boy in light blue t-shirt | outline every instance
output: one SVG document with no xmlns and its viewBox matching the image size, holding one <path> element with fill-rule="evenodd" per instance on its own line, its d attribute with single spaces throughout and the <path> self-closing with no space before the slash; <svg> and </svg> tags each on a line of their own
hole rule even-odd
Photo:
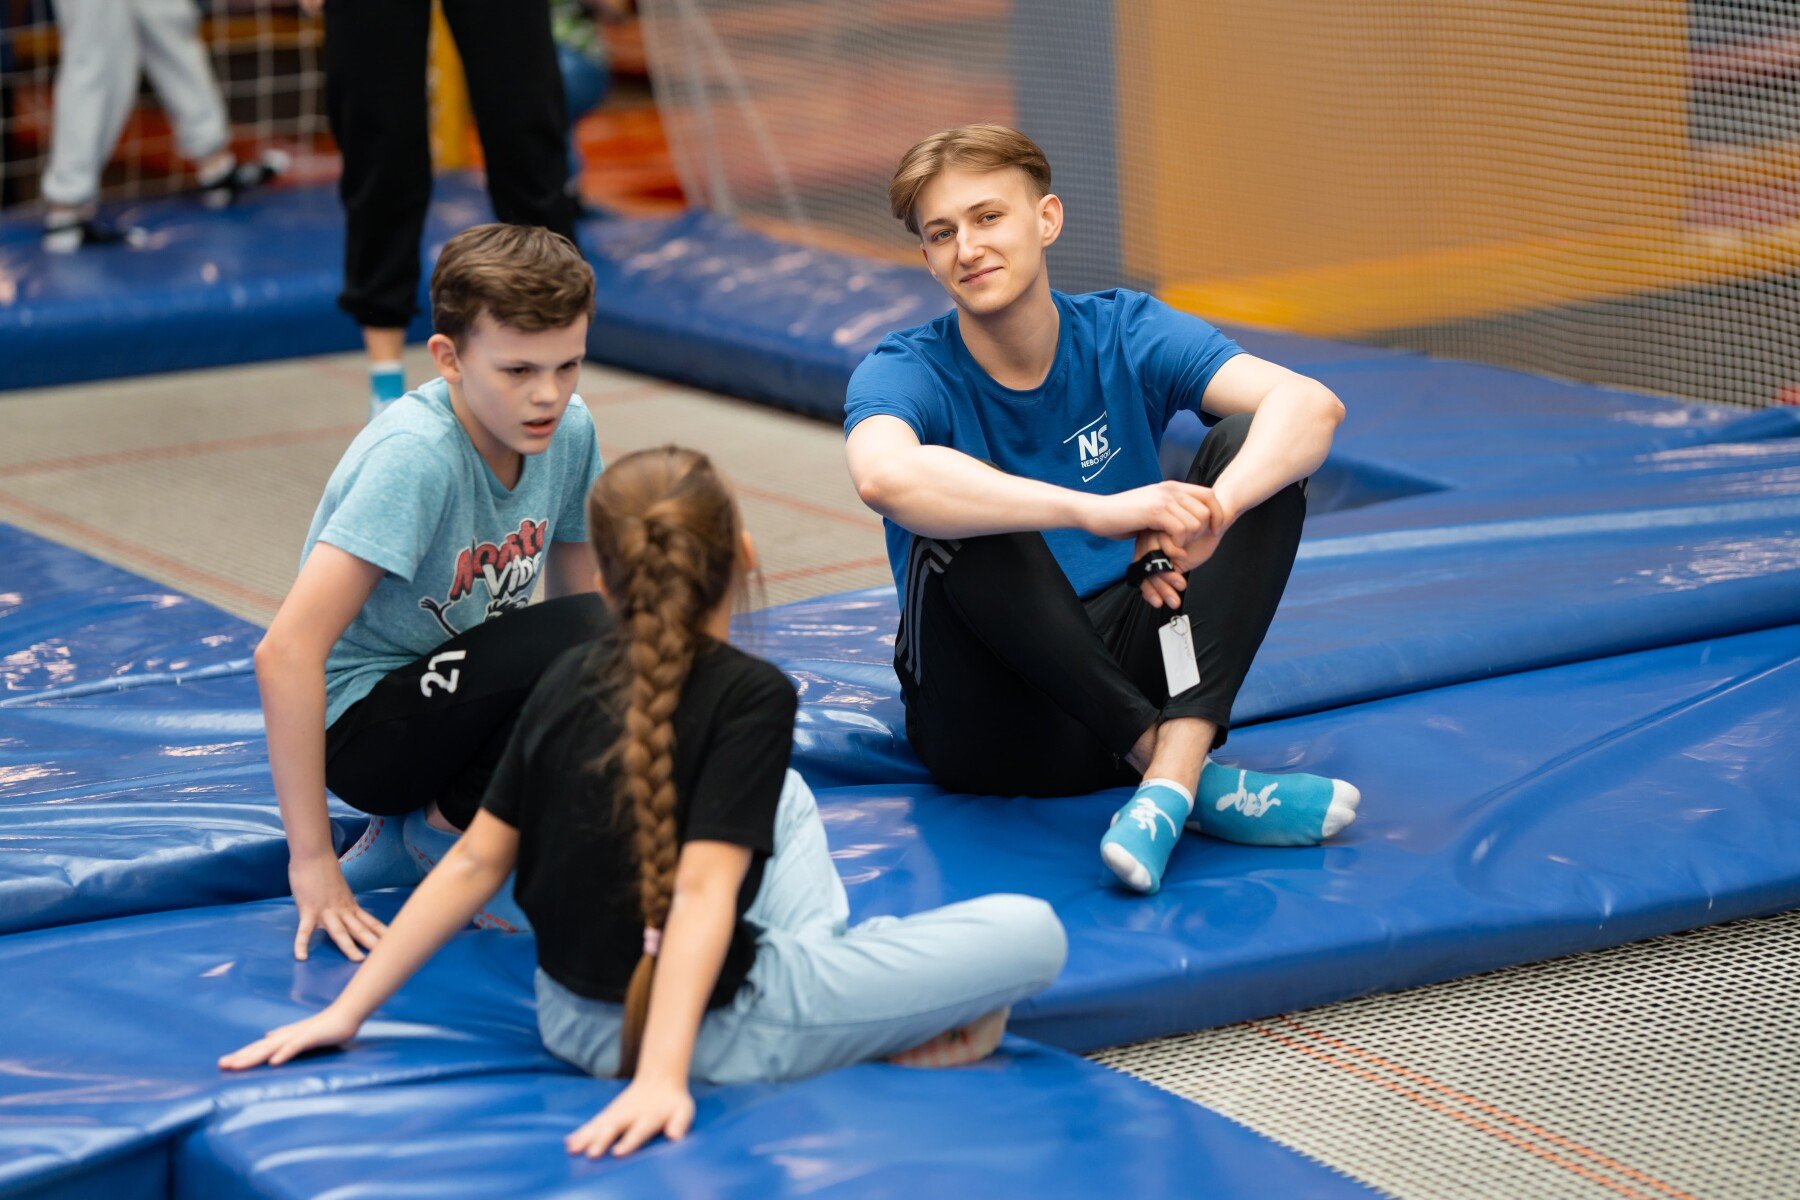
<svg viewBox="0 0 1800 1200">
<path fill-rule="evenodd" d="M 522 703 L 544 668 L 566 648 L 601 635 L 610 625 L 586 545 L 586 495 L 602 467 L 594 425 L 575 389 L 594 300 L 594 273 L 570 241 L 545 229 L 495 224 L 470 229 L 446 242 L 430 283 L 435 334 L 427 345 L 442 376 L 395 402 L 358 435 L 333 473 L 311 524 L 297 578 L 255 654 L 272 771 L 290 850 L 289 877 L 300 915 L 294 955 L 304 960 L 312 932 L 321 928 L 354 961 L 380 938 L 384 926 L 357 903 L 354 890 L 417 881 L 473 816 Z M 363 837 L 338 860 L 327 815 L 326 788 L 373 818 Z M 484 924 L 517 927 L 516 911 L 503 904 L 484 914 Z M 546 602 L 527 606 L 541 579 Z"/>
</svg>

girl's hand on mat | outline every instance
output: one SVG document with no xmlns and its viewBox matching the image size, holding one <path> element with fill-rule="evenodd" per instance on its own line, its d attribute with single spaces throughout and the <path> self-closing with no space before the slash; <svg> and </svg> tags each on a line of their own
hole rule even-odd
<svg viewBox="0 0 1800 1200">
<path fill-rule="evenodd" d="M 636 1079 L 601 1112 L 570 1135 L 564 1142 L 569 1152 L 597 1159 L 609 1149 L 615 1157 L 626 1156 L 661 1133 L 674 1142 L 683 1139 L 691 1127 L 695 1113 L 695 1105 L 686 1084 L 641 1079 Z"/>
<path fill-rule="evenodd" d="M 1167 481 L 1107 496 L 1089 497 L 1080 527 L 1099 536 L 1114 538 L 1134 537 L 1144 531 L 1163 533 L 1183 545 L 1202 535 L 1212 524 L 1219 505 L 1209 489 L 1181 482 Z"/>
<path fill-rule="evenodd" d="M 362 908 L 349 888 L 335 858 L 326 858 L 314 863 L 291 862 L 289 869 L 290 883 L 299 916 L 294 948 L 294 958 L 303 961 L 308 958 L 310 941 L 314 931 L 322 928 L 345 956 L 356 963 L 364 959 L 362 947 L 373 948 L 386 931 L 385 925 Z"/>
<path fill-rule="evenodd" d="M 311 1017 L 276 1029 L 254 1042 L 220 1058 L 217 1064 L 224 1070 L 241 1070 L 264 1064 L 279 1066 L 307 1050 L 343 1045 L 356 1035 L 361 1023 L 331 1006 Z"/>
</svg>

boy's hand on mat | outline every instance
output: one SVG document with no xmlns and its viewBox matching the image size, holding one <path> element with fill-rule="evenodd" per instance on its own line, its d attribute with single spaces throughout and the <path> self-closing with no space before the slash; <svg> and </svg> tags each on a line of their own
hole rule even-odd
<svg viewBox="0 0 1800 1200">
<path fill-rule="evenodd" d="M 290 883 L 299 916 L 294 948 L 294 958 L 303 961 L 308 958 L 310 940 L 315 930 L 322 928 L 345 956 L 356 963 L 364 960 L 363 947 L 373 948 L 386 931 L 385 925 L 362 908 L 349 888 L 335 857 L 312 863 L 290 862 Z"/>
<path fill-rule="evenodd" d="M 686 1084 L 636 1079 L 604 1109 L 567 1138 L 565 1144 L 570 1153 L 597 1159 L 610 1148 L 615 1157 L 626 1156 L 661 1133 L 672 1141 L 684 1138 L 691 1127 L 695 1113 L 695 1105 Z"/>
<path fill-rule="evenodd" d="M 254 1042 L 220 1058 L 217 1064 L 224 1070 L 241 1070 L 264 1064 L 278 1066 L 308 1050 L 341 1045 L 353 1038 L 360 1027 L 361 1022 L 339 1012 L 332 1006 L 311 1017 L 276 1029 Z"/>
<path fill-rule="evenodd" d="M 1219 505 L 1209 489 L 1181 482 L 1166 481 L 1115 494 L 1088 498 L 1081 527 L 1099 536 L 1123 539 L 1147 531 L 1163 533 L 1184 546 L 1210 528 L 1219 510 Z"/>
</svg>

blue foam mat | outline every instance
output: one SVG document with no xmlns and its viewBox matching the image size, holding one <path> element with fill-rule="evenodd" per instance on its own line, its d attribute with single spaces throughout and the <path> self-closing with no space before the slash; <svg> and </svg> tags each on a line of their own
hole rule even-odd
<svg viewBox="0 0 1800 1200">
<path fill-rule="evenodd" d="M 1211 1113 L 1104 1070 L 1014 1039 L 999 1059 L 968 1071 L 931 1072 L 872 1065 L 797 1084 L 700 1090 L 701 1135 L 623 1164 L 571 1163 L 558 1141 L 621 1086 L 577 1076 L 539 1046 L 532 1009 L 530 938 L 474 930 L 459 936 L 380 1011 L 351 1049 L 239 1075 L 218 1071 L 212 1060 L 273 1026 L 315 1011 L 341 988 L 352 968 L 330 951 L 298 964 L 289 957 L 291 910 L 280 902 L 135 917 L 0 939 L 0 966 L 12 1003 L 0 1050 L 0 1195 L 118 1196 L 121 1182 L 161 1197 L 178 1138 L 205 1125 L 180 1151 L 176 1196 L 309 1195 L 350 1182 L 367 1195 L 493 1195 L 498 1177 L 510 1196 L 654 1186 L 685 1195 L 843 1194 L 898 1194 L 953 1178 L 980 1187 L 1087 1188 L 1097 1179 L 1138 1180 L 1158 1194 L 1172 1181 L 1208 1177 L 1220 1196 L 1256 1196 L 1258 1180 L 1280 1180 L 1284 1195 L 1351 1196 L 1363 1190 Z M 381 893 L 368 898 L 378 915 L 390 916 L 398 897 Z M 1104 1144 L 1126 1156 L 1112 1161 L 1094 1152 Z"/>
<path fill-rule="evenodd" d="M 1372 1196 L 1372 1192 L 1207 1110 L 1066 1054 L 1010 1038 L 997 1056 L 969 1069 L 925 1071 L 870 1064 L 790 1085 L 697 1090 L 697 1131 L 684 1142 L 657 1144 L 624 1160 L 591 1162 L 567 1156 L 561 1140 L 618 1091 L 615 1081 L 509 1076 L 260 1104 L 216 1119 L 187 1139 L 176 1158 L 174 1195 L 180 1200 L 337 1195 L 450 1198 L 591 1196 L 908 1198 L 973 1195 L 1088 1198 L 1099 1195 L 1321 1198 Z"/>
<path fill-rule="evenodd" d="M 292 961 L 292 904 L 275 902 L 147 915 L 0 937 L 0 978 L 6 979 L 9 1017 L 0 1044 L 0 1195 L 55 1188 L 82 1195 L 89 1173 L 134 1157 L 156 1165 L 165 1181 L 169 1140 L 217 1112 L 258 1101 L 380 1085 L 501 1072 L 566 1070 L 538 1041 L 530 987 L 534 951 L 529 939 L 471 932 L 457 938 L 383 1009 L 354 1053 L 312 1057 L 272 1070 L 234 1076 L 217 1070 L 216 1057 L 278 1025 L 315 1011 L 340 991 L 353 967 L 337 953 L 320 951 L 306 964 Z M 391 916 L 399 898 L 377 893 L 368 898 L 377 916 Z"/>
<path fill-rule="evenodd" d="M 66 695 L 250 669 L 249 656 L 262 631 L 211 605 L 0 522 L 0 562 L 6 563 L 6 590 L 0 593 L 0 707 L 52 694 Z"/>
<path fill-rule="evenodd" d="M 1160 894 L 1144 899 L 1119 891 L 1099 863 L 1097 841 L 1126 791 L 1052 801 L 948 795 L 925 783 L 838 789 L 821 795 L 824 817 L 856 917 L 908 912 L 990 891 L 1024 890 L 1051 900 L 1071 934 L 1068 966 L 1053 988 L 1015 1009 L 1015 1029 L 1041 1041 L 1078 1050 L 1259 1016 L 1800 905 L 1800 810 L 1790 801 L 1800 750 L 1800 627 L 1789 627 L 1483 681 L 1257 726 L 1235 735 L 1223 759 L 1266 769 L 1304 769 L 1354 780 L 1365 796 L 1357 822 L 1323 848 L 1268 850 L 1189 836 L 1177 847 Z"/>
</svg>

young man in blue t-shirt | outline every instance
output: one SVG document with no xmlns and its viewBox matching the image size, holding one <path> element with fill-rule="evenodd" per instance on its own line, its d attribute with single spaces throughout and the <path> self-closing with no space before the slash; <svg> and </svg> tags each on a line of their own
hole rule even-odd
<svg viewBox="0 0 1800 1200">
<path fill-rule="evenodd" d="M 442 376 L 397 400 L 357 436 L 334 471 L 311 523 L 298 576 L 255 654 L 274 783 L 290 849 L 289 876 L 299 915 L 294 956 L 305 959 L 311 934 L 320 928 L 353 960 L 378 940 L 384 928 L 355 899 L 355 890 L 415 882 L 473 817 L 525 697 L 553 658 L 611 627 L 586 543 L 586 497 L 602 465 L 594 425 L 576 389 L 594 300 L 593 271 L 570 240 L 542 228 L 492 224 L 465 231 L 446 242 L 431 280 L 434 335 L 427 345 Z M 326 789 L 373 817 L 362 839 L 337 859 L 326 809 Z M 489 910 L 484 924 L 518 924 L 516 910 Z M 528 604 L 541 579 L 547 600 Z"/>
<path fill-rule="evenodd" d="M 886 337 L 854 373 L 846 400 L 847 462 L 861 498 L 882 515 L 903 614 L 895 653 L 913 748 L 944 787 L 993 794 L 1064 795 L 1139 782 L 1102 841 L 1102 858 L 1128 887 L 1154 892 L 1183 826 L 1258 844 L 1314 844 L 1350 822 L 1359 796 L 1344 781 L 1223 769 L 1206 758 L 1226 737 L 1232 703 L 1273 616 L 1295 559 L 1305 507 L 1304 480 L 1324 462 L 1344 407 L 1324 385 L 1247 354 L 1216 329 L 1149 296 L 1121 289 L 1071 297 L 1051 290 L 1044 260 L 1064 221 L 1043 152 L 1023 134 L 999 125 L 972 125 L 933 135 L 903 156 L 889 189 L 894 214 L 921 238 L 924 261 L 956 306 L 941 319 Z M 1184 481 L 1162 481 L 1157 450 L 1170 418 L 1184 408 L 1213 423 Z"/>
</svg>

